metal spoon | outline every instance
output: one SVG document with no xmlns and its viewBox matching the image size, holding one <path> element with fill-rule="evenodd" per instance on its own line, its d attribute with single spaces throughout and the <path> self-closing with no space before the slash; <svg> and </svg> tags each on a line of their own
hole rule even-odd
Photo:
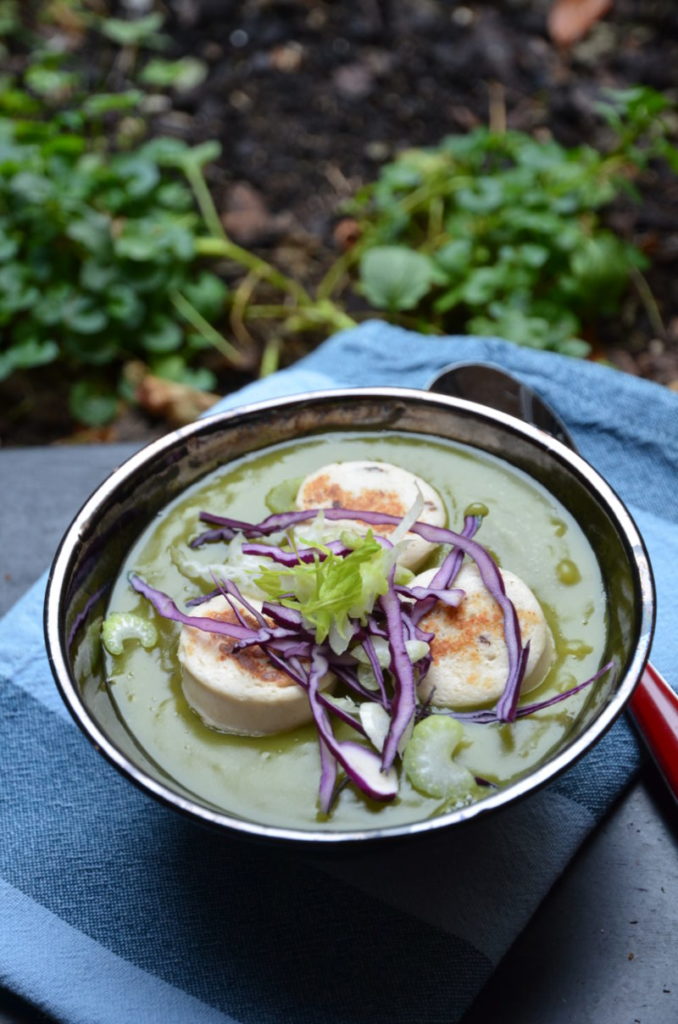
<svg viewBox="0 0 678 1024">
<path fill-rule="evenodd" d="M 561 419 L 531 388 L 499 367 L 484 363 L 461 363 L 444 368 L 428 386 L 428 390 L 480 403 L 514 416 L 542 430 L 576 451 L 575 443 Z M 678 696 L 655 668 L 648 664 L 629 702 L 629 710 L 637 730 L 643 738 L 673 796 L 678 800 Z"/>
</svg>

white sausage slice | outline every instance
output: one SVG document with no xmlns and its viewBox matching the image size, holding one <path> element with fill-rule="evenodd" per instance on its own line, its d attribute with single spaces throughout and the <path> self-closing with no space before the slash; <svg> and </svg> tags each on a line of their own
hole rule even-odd
<svg viewBox="0 0 678 1024">
<path fill-rule="evenodd" d="M 420 492 L 424 502 L 419 521 L 443 527 L 446 521 L 445 508 L 439 494 L 424 480 L 406 470 L 386 462 L 351 461 L 330 463 L 313 472 L 302 481 L 296 499 L 297 509 L 344 507 L 351 509 L 384 512 L 401 518 L 412 508 Z M 398 560 L 401 565 L 414 570 L 422 564 L 435 547 L 416 535 L 408 532 L 403 540 L 403 551 Z M 342 530 L 350 529 L 364 534 L 371 528 L 375 535 L 388 537 L 396 527 L 384 525 L 372 527 L 357 520 L 326 523 L 326 530 L 336 537 Z M 300 536 L 309 534 L 309 528 L 304 524 L 298 528 Z"/>
<path fill-rule="evenodd" d="M 287 675 L 272 664 L 258 645 L 233 653 L 234 640 L 185 625 L 181 631 L 177 656 L 183 668 L 183 692 L 190 706 L 195 710 L 206 725 L 225 733 L 247 736 L 265 736 L 288 731 L 311 720 L 311 712 L 305 690 Z M 194 609 L 193 614 L 236 623 L 236 616 L 225 598 L 218 596 Z M 321 685 L 326 689 L 333 681 L 333 676 L 327 675 Z M 255 625 L 253 616 L 243 610 L 244 617 L 248 624 Z M 250 604 L 259 609 L 260 603 L 250 598 Z"/>
<path fill-rule="evenodd" d="M 459 709 L 475 707 L 497 700 L 503 691 L 508 672 L 508 655 L 504 638 L 503 616 L 497 604 L 486 589 L 475 564 L 465 563 L 452 585 L 465 591 L 465 597 L 456 609 L 439 602 L 420 622 L 422 628 L 436 635 L 431 643 L 432 665 L 419 686 L 418 695 L 421 702 L 431 698 L 432 705 Z M 519 620 L 523 645 L 529 640 L 530 650 L 521 692 L 532 690 L 544 680 L 554 661 L 555 646 L 552 634 L 538 601 L 524 581 L 510 571 L 500 570 L 508 596 L 513 603 Z M 413 580 L 411 585 L 428 585 L 436 570 L 428 570 Z"/>
</svg>

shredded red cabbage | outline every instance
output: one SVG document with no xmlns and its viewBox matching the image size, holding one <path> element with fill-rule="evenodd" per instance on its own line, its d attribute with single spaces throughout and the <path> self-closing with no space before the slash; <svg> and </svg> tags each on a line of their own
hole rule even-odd
<svg viewBox="0 0 678 1024">
<path fill-rule="evenodd" d="M 394 680 L 394 695 L 391 706 L 391 721 L 382 752 L 382 762 L 384 771 L 389 771 L 398 752 L 399 745 L 414 718 L 416 706 L 416 695 L 413 665 L 408 655 L 405 644 L 406 640 L 400 601 L 394 589 L 392 570 L 389 590 L 378 599 L 386 617 L 389 647 L 391 655 L 391 669 Z"/>
<path fill-rule="evenodd" d="M 468 515 L 461 533 L 417 521 L 408 529 L 431 543 L 452 546 L 428 587 L 396 587 L 391 569 L 388 588 L 362 625 L 354 623 L 352 641 L 363 646 L 378 690 L 367 690 L 358 677 L 358 663 L 350 650 L 339 656 L 328 643 L 318 644 L 299 610 L 267 601 L 260 611 L 247 601 L 233 582 L 215 578 L 217 589 L 186 602 L 193 607 L 221 593 L 230 604 L 237 622 L 183 614 L 171 598 L 132 573 L 129 582 L 164 617 L 188 626 L 232 638 L 235 650 L 259 644 L 271 661 L 306 691 L 319 740 L 321 770 L 318 806 L 328 814 L 338 791 L 338 767 L 365 794 L 378 801 L 391 801 L 398 791 L 394 763 L 411 723 L 431 713 L 446 714 L 463 721 L 484 724 L 512 721 L 556 704 L 591 684 L 614 666 L 611 661 L 585 682 L 547 700 L 519 707 L 518 701 L 530 644 L 522 645 L 517 613 L 506 592 L 500 571 L 487 551 L 473 539 L 482 519 Z M 407 640 L 422 640 L 430 644 L 433 635 L 420 629 L 419 621 L 438 600 L 455 607 L 463 597 L 463 590 L 451 589 L 466 553 L 474 560 L 485 586 L 502 611 L 509 666 L 505 688 L 494 709 L 466 712 L 445 711 L 417 703 L 417 685 L 431 666 L 430 652 L 414 664 L 407 653 Z M 243 553 L 269 558 L 285 566 L 322 560 L 326 554 L 320 549 L 289 550 L 274 544 L 253 543 L 251 539 L 269 536 L 322 515 L 330 521 L 356 519 L 374 526 L 399 524 L 399 517 L 363 510 L 335 508 L 273 514 L 256 525 L 202 511 L 199 518 L 213 527 L 191 540 L 192 548 L 242 535 L 249 540 L 241 546 Z M 319 681 L 330 671 L 360 698 L 381 704 L 390 715 L 390 724 L 381 755 L 358 742 L 337 740 L 333 732 L 331 715 L 366 737 L 362 723 L 322 692 Z M 374 646 L 375 637 L 387 639 L 390 655 L 391 695 Z M 337 540 L 323 546 L 342 558 L 351 551 Z M 256 626 L 249 623 L 239 606 L 249 613 Z"/>
</svg>

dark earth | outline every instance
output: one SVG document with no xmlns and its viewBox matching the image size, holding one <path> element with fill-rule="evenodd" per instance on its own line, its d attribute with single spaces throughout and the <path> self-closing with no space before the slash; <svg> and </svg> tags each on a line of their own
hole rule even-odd
<svg viewBox="0 0 678 1024">
<path fill-rule="evenodd" d="M 341 206 L 360 185 L 375 179 L 380 165 L 406 147 L 437 144 L 444 136 L 493 121 L 568 145 L 603 145 L 605 129 L 594 108 L 602 88 L 647 84 L 678 101 L 678 6 L 674 0 L 614 0 L 611 11 L 570 48 L 557 48 L 547 32 L 548 0 L 454 3 L 437 0 L 167 0 L 164 6 L 143 0 L 98 5 L 117 16 L 139 15 L 163 7 L 176 56 L 192 54 L 206 61 L 210 70 L 203 85 L 174 97 L 153 116 L 153 131 L 195 141 L 220 140 L 224 155 L 210 170 L 209 184 L 231 236 L 305 282 L 316 280 L 336 257 L 341 240 Z M 619 317 L 592 337 L 595 357 L 678 390 L 678 302 L 674 285 L 678 263 L 678 177 L 657 166 L 645 176 L 641 203 L 620 202 L 607 213 L 608 223 L 643 249 L 653 264 L 646 274 L 650 294 L 630 290 Z M 73 435 L 74 427 L 57 414 L 28 426 L 3 429 L 5 444 L 43 443 Z M 167 427 L 130 411 L 110 429 L 74 434 L 77 440 L 120 440 L 149 436 Z M 248 377 L 240 374 L 225 382 L 224 388 L 240 386 Z M 302 354 L 302 348 L 284 353 L 287 362 Z M 90 57 L 95 66 L 101 55 L 93 51 Z"/>
</svg>

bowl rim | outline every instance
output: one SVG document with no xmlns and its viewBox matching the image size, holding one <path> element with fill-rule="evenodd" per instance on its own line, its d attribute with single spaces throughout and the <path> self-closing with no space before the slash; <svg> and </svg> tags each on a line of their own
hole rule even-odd
<svg viewBox="0 0 678 1024">
<path fill-rule="evenodd" d="M 45 595 L 43 624 L 48 660 L 58 689 L 73 718 L 97 750 L 127 779 L 162 803 L 203 824 L 258 839 L 333 846 L 416 835 L 478 819 L 540 789 L 570 767 L 600 740 L 625 708 L 649 658 L 656 617 L 654 582 L 646 546 L 631 514 L 613 488 L 585 458 L 545 432 L 513 416 L 479 403 L 418 389 L 386 386 L 324 389 L 244 404 L 235 408 L 205 416 L 153 440 L 116 467 L 88 497 L 64 533 L 49 571 Z M 470 805 L 418 821 L 382 827 L 341 830 L 288 827 L 250 821 L 191 800 L 146 773 L 114 744 L 91 714 L 69 667 L 63 623 L 62 594 L 82 529 L 117 486 L 158 455 L 199 434 L 267 412 L 326 403 L 379 398 L 441 406 L 464 412 L 526 438 L 568 467 L 595 496 L 617 527 L 632 564 L 638 601 L 638 640 L 628 665 L 614 692 L 582 734 L 544 763 L 508 785 Z"/>
</svg>

